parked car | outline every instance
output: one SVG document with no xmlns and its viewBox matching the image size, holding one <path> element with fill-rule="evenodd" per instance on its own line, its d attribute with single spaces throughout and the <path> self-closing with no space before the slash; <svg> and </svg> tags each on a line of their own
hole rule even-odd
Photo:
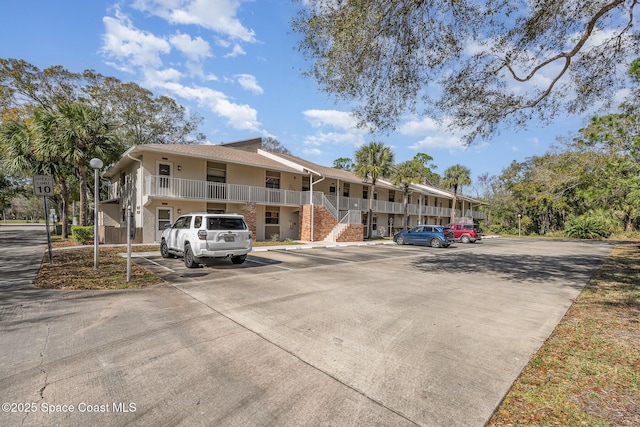
<svg viewBox="0 0 640 427">
<path fill-rule="evenodd" d="M 443 226 L 437 225 L 418 225 L 409 230 L 401 231 L 394 235 L 393 240 L 399 245 L 409 244 L 422 245 L 428 245 L 435 248 L 442 247 L 448 247 L 454 240 L 454 235 L 452 231 Z"/>
<path fill-rule="evenodd" d="M 444 226 L 449 227 L 453 230 L 455 240 L 464 243 L 473 243 L 477 241 L 482 239 L 481 233 L 477 225 L 473 224 L 451 223 Z"/>
<path fill-rule="evenodd" d="M 252 250 L 251 233 L 242 215 L 232 214 L 189 213 L 181 216 L 171 226 L 167 226 L 161 236 L 160 251 L 163 258 L 170 258 L 176 256 L 182 256 L 186 267 L 193 268 L 217 258 L 229 257 L 234 264 L 240 264 L 244 262 L 248 253 Z"/>
</svg>

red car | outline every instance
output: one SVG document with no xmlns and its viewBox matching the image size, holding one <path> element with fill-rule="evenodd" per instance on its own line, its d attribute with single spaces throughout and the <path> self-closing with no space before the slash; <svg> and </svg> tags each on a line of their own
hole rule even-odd
<svg viewBox="0 0 640 427">
<path fill-rule="evenodd" d="M 481 233 L 477 225 L 473 224 L 451 223 L 444 226 L 446 227 L 450 227 L 454 234 L 454 239 L 462 243 L 473 243 L 481 239 Z"/>
</svg>

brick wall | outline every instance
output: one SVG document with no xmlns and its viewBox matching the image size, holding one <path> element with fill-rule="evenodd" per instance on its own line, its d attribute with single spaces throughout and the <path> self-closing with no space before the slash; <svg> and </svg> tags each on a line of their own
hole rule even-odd
<svg viewBox="0 0 640 427">
<path fill-rule="evenodd" d="M 248 202 L 245 206 L 243 210 L 243 215 L 248 226 L 251 231 L 252 235 L 252 239 L 255 241 L 257 237 L 257 217 L 256 202 Z"/>
<path fill-rule="evenodd" d="M 300 240 L 309 241 L 321 241 L 329 235 L 337 223 L 337 221 L 329 211 L 323 206 L 314 206 L 314 220 L 313 239 L 311 239 L 311 205 L 303 205 L 299 213 L 300 233 Z"/>
<path fill-rule="evenodd" d="M 345 230 L 337 237 L 337 242 L 354 242 L 363 241 L 364 231 L 364 226 L 361 224 L 349 224 Z"/>
</svg>

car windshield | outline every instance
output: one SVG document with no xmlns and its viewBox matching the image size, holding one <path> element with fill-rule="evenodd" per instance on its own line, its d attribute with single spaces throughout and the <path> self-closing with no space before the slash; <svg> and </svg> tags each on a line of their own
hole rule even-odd
<svg viewBox="0 0 640 427">
<path fill-rule="evenodd" d="M 245 224 L 243 220 L 239 218 L 208 218 L 207 225 L 207 230 L 246 230 Z"/>
</svg>

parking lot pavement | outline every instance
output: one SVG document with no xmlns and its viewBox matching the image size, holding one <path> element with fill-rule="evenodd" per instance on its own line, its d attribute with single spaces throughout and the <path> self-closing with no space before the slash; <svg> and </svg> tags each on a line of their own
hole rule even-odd
<svg viewBox="0 0 640 427">
<path fill-rule="evenodd" d="M 1 425 L 151 425 L 372 425 L 483 426 L 530 357 L 548 336 L 611 248 L 605 244 L 498 239 L 475 245 L 458 245 L 447 249 L 389 246 L 321 248 L 253 253 L 246 263 L 235 267 L 230 262 L 188 271 L 180 260 L 140 259 L 180 279 L 167 285 L 140 290 L 109 292 L 75 292 L 22 307 L 20 314 L 4 314 L 0 320 L 3 357 L 0 361 L 0 391 L 4 402 L 34 402 L 37 412 L 0 414 Z M 74 413 L 60 406 L 58 413 L 45 414 L 43 404 L 73 405 Z"/>
</svg>

